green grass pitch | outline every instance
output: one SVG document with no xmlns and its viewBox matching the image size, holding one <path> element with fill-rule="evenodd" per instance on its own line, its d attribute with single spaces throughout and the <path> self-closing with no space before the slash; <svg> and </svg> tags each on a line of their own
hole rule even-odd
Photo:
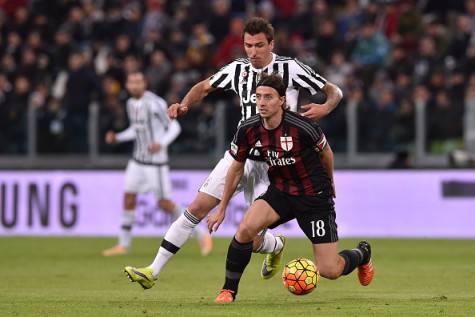
<svg viewBox="0 0 475 317">
<path fill-rule="evenodd" d="M 195 241 L 188 243 L 166 267 L 156 286 L 145 292 L 136 284 L 129 283 L 123 272 L 123 266 L 128 265 L 142 266 L 151 263 L 160 242 L 157 238 L 135 238 L 133 252 L 128 256 L 116 258 L 103 258 L 100 254 L 101 250 L 112 245 L 116 240 L 105 238 L 0 238 L 0 316 L 230 316 L 288 316 L 475 316 L 475 240 L 406 240 L 372 239 L 372 246 L 376 274 L 372 284 L 367 287 L 360 286 L 355 273 L 335 281 L 321 279 L 317 289 L 313 293 L 298 297 L 285 291 L 279 276 L 265 281 L 260 279 L 259 271 L 263 256 L 255 253 L 242 279 L 238 300 L 230 305 L 215 305 L 213 301 L 223 281 L 225 256 L 229 239 L 216 239 L 214 252 L 208 257 L 201 257 Z M 285 261 L 301 256 L 312 257 L 309 241 L 302 239 L 289 239 L 284 256 Z M 358 240 L 345 239 L 340 242 L 340 248 L 352 248 Z"/>
</svg>

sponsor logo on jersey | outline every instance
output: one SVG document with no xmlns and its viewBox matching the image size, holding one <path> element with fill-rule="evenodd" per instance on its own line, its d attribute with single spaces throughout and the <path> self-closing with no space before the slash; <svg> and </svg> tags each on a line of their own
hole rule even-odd
<svg viewBox="0 0 475 317">
<path fill-rule="evenodd" d="M 252 91 L 248 90 L 246 95 L 244 96 L 242 96 L 242 101 L 243 105 L 248 106 L 255 106 L 256 102 L 256 94 L 250 92 Z"/>
<path fill-rule="evenodd" d="M 279 152 L 271 150 L 267 150 L 267 160 L 269 165 L 272 166 L 285 166 L 292 165 L 296 163 L 296 159 L 293 157 L 281 157 L 279 156 Z"/>
</svg>

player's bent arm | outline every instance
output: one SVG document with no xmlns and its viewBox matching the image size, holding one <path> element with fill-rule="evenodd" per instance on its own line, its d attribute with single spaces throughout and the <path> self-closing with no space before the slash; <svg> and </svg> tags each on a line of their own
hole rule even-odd
<svg viewBox="0 0 475 317">
<path fill-rule="evenodd" d="M 234 193 L 235 192 L 244 172 L 244 168 L 245 162 L 240 162 L 234 159 L 226 175 L 225 180 L 224 190 L 222 199 L 219 207 L 225 210 Z"/>
<path fill-rule="evenodd" d="M 328 115 L 338 104 L 342 98 L 343 94 L 341 90 L 335 85 L 327 81 L 321 90 L 326 94 L 326 99 L 325 103 L 321 104 L 312 103 L 305 105 L 300 106 L 305 111 L 301 114 L 313 120 L 317 121 Z"/>
<path fill-rule="evenodd" d="M 181 103 L 176 103 L 171 105 L 168 109 L 168 114 L 171 119 L 175 119 L 179 116 L 184 115 L 188 112 L 189 108 L 190 107 L 205 98 L 210 92 L 214 90 L 210 83 L 210 79 L 208 78 L 194 85 L 188 92 L 183 99 Z"/>
<path fill-rule="evenodd" d="M 241 162 L 234 160 L 227 172 L 225 179 L 224 191 L 222 199 L 218 207 L 216 212 L 209 216 L 207 220 L 209 232 L 216 231 L 225 218 L 226 209 L 241 179 L 244 172 L 244 162 Z"/>
<path fill-rule="evenodd" d="M 214 88 L 211 86 L 210 79 L 208 78 L 194 85 L 185 96 L 181 102 L 181 106 L 188 107 L 189 107 L 204 99 Z"/>
<path fill-rule="evenodd" d="M 325 104 L 321 105 L 327 108 L 327 114 L 328 114 L 335 109 L 343 97 L 343 94 L 340 88 L 334 84 L 328 81 L 327 81 L 323 87 L 322 90 L 326 95 L 326 99 Z"/>
<path fill-rule="evenodd" d="M 127 129 L 121 132 L 116 134 L 115 137 L 116 142 L 120 143 L 123 142 L 135 140 L 136 136 L 135 130 L 133 126 L 129 126 Z"/>
<path fill-rule="evenodd" d="M 333 196 L 335 197 L 336 195 L 334 183 L 333 173 L 334 167 L 334 155 L 329 143 L 327 143 L 323 150 L 320 153 L 320 157 L 321 163 L 331 181 L 333 190 Z"/>
</svg>

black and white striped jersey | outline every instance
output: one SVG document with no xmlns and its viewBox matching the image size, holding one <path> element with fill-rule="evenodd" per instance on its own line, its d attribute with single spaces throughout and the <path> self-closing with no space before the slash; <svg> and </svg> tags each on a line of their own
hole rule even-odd
<svg viewBox="0 0 475 317">
<path fill-rule="evenodd" d="M 129 98 L 127 102 L 127 111 L 130 123 L 130 127 L 116 135 L 117 142 L 122 142 L 135 140 L 133 155 L 133 159 L 140 163 L 157 165 L 168 163 L 168 158 L 167 147 L 179 134 L 181 130 L 179 123 L 175 120 L 170 120 L 167 111 L 168 108 L 165 100 L 149 91 L 146 91 L 142 97 L 138 99 L 134 98 Z M 150 153 L 148 147 L 154 143 L 159 143 L 163 148 L 157 153 Z"/>
<path fill-rule="evenodd" d="M 273 54 L 272 62 L 266 67 L 261 69 L 257 69 L 252 66 L 248 58 L 239 58 L 222 68 L 210 78 L 210 83 L 213 88 L 219 88 L 227 90 L 232 90 L 240 96 L 241 110 L 241 118 L 240 123 L 257 113 L 255 89 L 262 73 L 266 74 L 278 73 L 283 79 L 285 85 L 287 86 L 286 95 L 287 104 L 290 110 L 295 111 L 297 110 L 298 95 L 301 88 L 308 90 L 313 96 L 325 85 L 326 81 L 323 77 L 316 73 L 313 69 L 294 58 L 281 56 Z"/>
</svg>

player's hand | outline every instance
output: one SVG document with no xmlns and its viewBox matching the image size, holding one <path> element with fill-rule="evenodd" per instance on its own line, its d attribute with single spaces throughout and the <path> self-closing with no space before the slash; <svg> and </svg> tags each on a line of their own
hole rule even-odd
<svg viewBox="0 0 475 317">
<path fill-rule="evenodd" d="M 177 117 L 185 115 L 188 111 L 188 107 L 184 105 L 177 103 L 173 104 L 168 108 L 168 114 L 171 119 L 176 119 Z"/>
<path fill-rule="evenodd" d="M 161 149 L 162 148 L 160 144 L 158 143 L 153 143 L 155 144 L 150 144 L 148 147 L 148 151 L 152 154 L 158 153 Z"/>
<path fill-rule="evenodd" d="M 331 112 L 330 111 L 328 107 L 329 106 L 312 103 L 306 105 L 302 105 L 301 107 L 304 111 L 301 115 L 311 119 L 314 120 L 320 120 Z"/>
<path fill-rule="evenodd" d="M 116 141 L 116 134 L 112 131 L 108 131 L 105 136 L 105 140 L 107 144 L 112 144 L 116 143 L 117 139 Z"/>
<path fill-rule="evenodd" d="M 207 217 L 207 223 L 209 232 L 212 233 L 213 231 L 216 232 L 223 221 L 225 217 L 225 210 L 220 208 L 218 208 L 218 210 L 212 214 Z"/>
</svg>

